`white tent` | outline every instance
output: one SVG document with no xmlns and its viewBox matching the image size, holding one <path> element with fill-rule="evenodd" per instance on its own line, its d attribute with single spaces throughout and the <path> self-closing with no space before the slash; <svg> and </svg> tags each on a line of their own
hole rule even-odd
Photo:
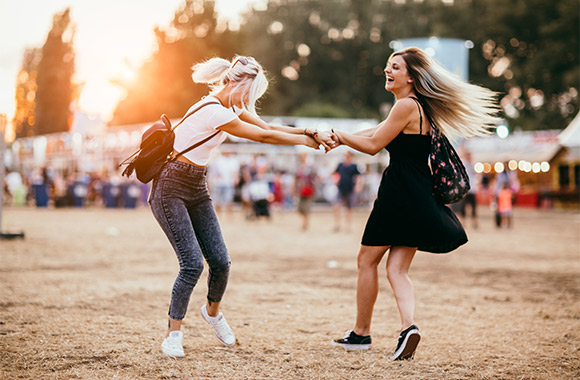
<svg viewBox="0 0 580 380">
<path fill-rule="evenodd" d="M 571 148 L 576 148 L 580 147 L 580 111 L 568 126 L 562 131 L 558 137 L 560 144 L 563 146 Z"/>
<path fill-rule="evenodd" d="M 558 140 L 559 131 L 524 131 L 522 132 L 516 132 L 503 139 L 496 136 L 469 139 L 465 141 L 463 145 L 465 150 L 471 152 L 473 161 L 478 162 L 507 162 L 513 160 L 520 161 L 537 162 L 550 161 L 557 153 L 562 148 Z"/>
<path fill-rule="evenodd" d="M 568 161 L 580 161 L 580 111 L 568 126 L 559 134 L 558 138 L 559 142 L 563 147 L 568 148 L 565 159 Z"/>
</svg>

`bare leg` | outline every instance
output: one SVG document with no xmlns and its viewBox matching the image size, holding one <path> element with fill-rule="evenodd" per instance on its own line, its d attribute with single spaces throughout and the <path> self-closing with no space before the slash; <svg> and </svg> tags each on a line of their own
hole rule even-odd
<svg viewBox="0 0 580 380">
<path fill-rule="evenodd" d="M 346 220 L 345 218 L 346 230 L 347 232 L 351 232 L 351 228 L 352 212 L 352 208 L 348 207 L 347 206 L 345 213 Z"/>
<path fill-rule="evenodd" d="M 166 335 L 166 337 L 168 337 L 171 331 L 180 331 L 182 323 L 182 321 L 180 320 L 175 320 L 171 318 L 168 318 L 168 329 Z"/>
<path fill-rule="evenodd" d="M 209 316 L 213 317 L 217 317 L 219 313 L 220 302 L 212 302 L 208 300 L 206 304 L 207 312 Z"/>
<path fill-rule="evenodd" d="M 170 332 L 173 331 L 180 331 L 181 329 L 182 321 L 180 320 L 175 320 L 171 318 L 168 318 L 168 329 L 165 337 L 169 336 Z M 207 309 L 208 315 L 212 317 L 216 317 L 219 313 L 220 302 L 213 302 L 207 301 Z"/>
<path fill-rule="evenodd" d="M 337 202 L 337 203 L 333 205 L 334 217 L 334 232 L 336 232 L 340 231 L 341 223 L 340 216 L 340 203 Z"/>
<path fill-rule="evenodd" d="M 397 246 L 398 247 L 391 247 L 387 260 L 387 276 L 394 294 L 401 320 L 401 331 L 414 324 L 414 319 L 415 299 L 413 285 L 408 274 L 409 269 L 417 248 Z"/>
<path fill-rule="evenodd" d="M 370 335 L 370 330 L 373 310 L 379 290 L 378 273 L 378 265 L 389 247 L 387 246 L 374 247 L 361 245 L 358 255 L 357 261 L 358 267 L 357 292 L 357 314 L 356 323 L 354 328 L 354 332 L 359 335 Z"/>
</svg>

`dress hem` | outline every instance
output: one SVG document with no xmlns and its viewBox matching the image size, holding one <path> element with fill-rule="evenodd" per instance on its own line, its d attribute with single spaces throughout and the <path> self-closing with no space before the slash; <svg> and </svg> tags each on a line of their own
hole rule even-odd
<svg viewBox="0 0 580 380">
<path fill-rule="evenodd" d="M 417 247 L 417 250 L 422 252 L 438 254 L 449 253 L 455 250 L 468 242 L 468 239 L 461 239 L 445 245 L 413 245 L 406 243 L 396 243 L 386 244 L 366 243 L 362 240 L 361 245 L 374 247 L 381 246 L 394 246 L 413 247 Z"/>
</svg>

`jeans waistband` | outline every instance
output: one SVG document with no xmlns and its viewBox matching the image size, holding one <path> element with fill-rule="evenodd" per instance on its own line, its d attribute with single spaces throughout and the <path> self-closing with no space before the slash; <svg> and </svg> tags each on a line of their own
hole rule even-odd
<svg viewBox="0 0 580 380">
<path fill-rule="evenodd" d="M 192 165 L 181 161 L 177 161 L 173 160 L 175 161 L 170 161 L 167 165 L 167 167 L 172 169 L 177 170 L 187 175 L 205 175 L 207 172 L 207 167 L 203 167 Z"/>
</svg>

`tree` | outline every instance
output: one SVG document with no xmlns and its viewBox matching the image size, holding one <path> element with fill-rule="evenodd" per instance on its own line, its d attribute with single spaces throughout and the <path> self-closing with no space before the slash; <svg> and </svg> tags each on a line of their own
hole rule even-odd
<svg viewBox="0 0 580 380">
<path fill-rule="evenodd" d="M 222 25 L 218 25 L 214 1 L 206 0 L 186 0 L 181 8 L 175 12 L 174 18 L 167 30 L 155 29 L 157 49 L 149 61 L 145 62 L 138 72 L 137 81 L 131 85 L 118 84 L 127 91 L 127 95 L 116 107 L 111 125 L 117 125 L 153 121 L 164 113 L 171 117 L 181 117 L 191 105 L 209 92 L 206 85 L 194 84 L 191 79 L 191 68 L 194 63 L 216 56 L 228 57 L 234 54 L 232 46 L 235 46 L 235 34 Z"/>
<path fill-rule="evenodd" d="M 373 88 L 377 82 L 385 82 L 381 79 L 384 62 L 384 42 L 377 26 L 381 21 L 374 16 L 378 3 L 371 0 L 351 1 L 328 0 L 322 1 L 301 0 L 289 1 L 280 0 L 268 2 L 267 10 L 252 12 L 243 26 L 248 54 L 255 56 L 275 76 L 269 94 L 263 103 L 263 111 L 272 114 L 303 114 L 307 111 L 310 116 L 323 116 L 308 104 L 314 103 L 331 105 L 343 111 L 335 116 L 345 114 L 361 117 L 378 116 L 379 104 L 390 99 L 384 92 L 375 98 Z M 319 110 L 327 114 L 329 108 L 325 106 Z"/>
<path fill-rule="evenodd" d="M 541 0 L 478 0 L 468 1 L 472 10 L 470 19 L 474 22 L 469 29 L 469 36 L 479 48 L 472 53 L 479 55 L 474 78 L 494 89 L 502 92 L 501 103 L 511 127 L 518 127 L 525 130 L 542 129 L 559 129 L 565 127 L 579 110 L 578 87 L 580 83 L 579 56 L 580 5 L 577 0 L 562 0 L 555 2 L 548 2 Z"/>
<path fill-rule="evenodd" d="M 473 41 L 474 47 L 470 53 L 470 81 L 487 86 L 499 92 L 504 113 L 511 125 L 526 129 L 563 128 L 578 111 L 579 59 L 579 5 L 577 0 L 563 0 L 555 2 L 539 0 L 456 0 L 450 3 L 439 0 L 399 1 L 271 0 L 266 10 L 250 14 L 244 28 L 247 36 L 249 53 L 254 54 L 274 73 L 276 81 L 263 105 L 264 112 L 277 113 L 315 112 L 307 103 L 333 104 L 355 117 L 378 111 L 382 103 L 393 101 L 392 97 L 385 93 L 383 70 L 386 58 L 394 51 L 388 46 L 391 40 L 417 37 L 457 38 Z M 307 44 L 309 55 L 300 56 L 298 49 Z"/>
<path fill-rule="evenodd" d="M 27 49 L 24 55 L 23 62 L 18 74 L 17 79 L 15 96 L 16 100 L 16 108 L 12 123 L 14 128 L 15 135 L 17 138 L 34 136 L 34 126 L 36 122 L 35 114 L 37 83 L 36 79 L 38 66 L 41 57 L 41 53 L 40 49 Z"/>
<path fill-rule="evenodd" d="M 52 27 L 42 48 L 40 61 L 38 65 L 36 81 L 37 85 L 36 98 L 36 117 L 34 127 L 34 134 L 39 135 L 56 132 L 68 131 L 70 127 L 72 114 L 70 108 L 74 90 L 72 79 L 75 67 L 75 55 L 73 47 L 74 29 L 70 17 L 70 8 L 54 16 Z"/>
<path fill-rule="evenodd" d="M 451 2 L 439 0 L 356 0 L 270 0 L 264 10 L 255 10 L 247 14 L 239 32 L 230 31 L 217 24 L 212 0 L 186 0 L 167 30 L 157 30 L 158 52 L 141 69 L 138 85 L 128 88 L 127 98 L 116 108 L 114 124 L 155 120 L 162 112 L 179 117 L 189 105 L 207 92 L 207 87 L 191 84 L 189 67 L 195 62 L 215 56 L 229 57 L 235 53 L 254 56 L 270 73 L 270 89 L 260 106 L 262 114 L 351 117 L 381 117 L 380 111 L 395 100 L 384 89 L 385 79 L 383 71 L 387 59 L 393 51 L 389 44 L 393 40 L 417 37 L 457 38 L 472 41 L 474 46 L 469 55 L 469 77 L 472 82 L 486 86 L 500 93 L 501 106 L 512 128 L 519 127 L 525 130 L 563 128 L 579 110 L 579 4 L 577 0 L 455 0 Z"/>
</svg>

